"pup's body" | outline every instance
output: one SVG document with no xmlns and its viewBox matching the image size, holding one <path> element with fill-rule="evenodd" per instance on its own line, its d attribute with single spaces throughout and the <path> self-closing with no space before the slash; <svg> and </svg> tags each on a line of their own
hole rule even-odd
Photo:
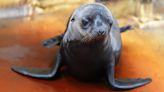
<svg viewBox="0 0 164 92">
<path fill-rule="evenodd" d="M 89 4 L 83 5 L 74 11 L 74 12 L 70 18 L 67 28 L 67 29 L 64 34 L 48 40 L 44 42 L 44 46 L 49 47 L 59 44 L 61 47 L 57 57 L 56 63 L 52 69 L 53 70 L 43 73 L 23 68 L 15 67 L 14 66 L 13 70 L 19 73 L 33 77 L 40 78 L 48 79 L 57 76 L 61 66 L 61 63 L 64 63 L 71 74 L 77 79 L 86 81 L 93 80 L 103 77 L 105 77 L 107 82 L 111 88 L 118 90 L 130 89 L 144 85 L 150 82 L 152 80 L 148 78 L 146 79 L 115 79 L 114 74 L 116 73 L 115 72 L 114 68 L 116 63 L 118 62 L 121 50 L 121 44 L 120 29 L 118 26 L 117 22 L 110 12 L 104 5 L 96 3 L 92 4 Z"/>
</svg>

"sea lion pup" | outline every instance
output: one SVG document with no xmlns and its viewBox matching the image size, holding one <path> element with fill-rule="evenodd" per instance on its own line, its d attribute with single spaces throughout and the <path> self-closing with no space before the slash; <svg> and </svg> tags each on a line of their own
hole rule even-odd
<svg viewBox="0 0 164 92">
<path fill-rule="evenodd" d="M 21 74 L 37 78 L 48 79 L 55 77 L 59 74 L 61 66 L 64 64 L 67 68 L 71 75 L 78 79 L 85 81 L 93 80 L 97 80 L 98 78 L 105 77 L 106 80 L 109 86 L 110 87 L 116 90 L 122 90 L 135 88 L 146 84 L 152 81 L 151 80 L 150 78 L 140 79 L 142 78 L 130 79 L 117 79 L 114 77 L 115 73 L 115 66 L 119 59 L 120 54 L 121 50 L 121 45 L 120 29 L 118 26 L 117 22 L 108 9 L 104 5 L 96 3 L 92 3 L 94 4 L 86 4 L 81 6 L 75 10 L 70 18 L 67 28 L 67 29 L 64 34 L 55 37 L 48 40 L 44 42 L 44 46 L 47 47 L 51 47 L 54 45 L 58 45 L 60 46 L 60 50 L 58 54 L 56 59 L 56 63 L 51 70 L 44 72 L 41 70 L 29 69 L 21 67 L 13 67 L 12 70 Z"/>
</svg>

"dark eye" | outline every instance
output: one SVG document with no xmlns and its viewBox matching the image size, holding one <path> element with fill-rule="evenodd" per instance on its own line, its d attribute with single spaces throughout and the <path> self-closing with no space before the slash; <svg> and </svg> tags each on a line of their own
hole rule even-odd
<svg viewBox="0 0 164 92">
<path fill-rule="evenodd" d="M 82 29 L 83 27 L 85 29 L 89 27 L 90 22 L 91 22 L 89 18 L 83 18 L 81 22 Z"/>
<path fill-rule="evenodd" d="M 113 23 L 112 22 L 110 19 L 106 19 L 106 21 L 109 25 Z"/>
<path fill-rule="evenodd" d="M 87 20 L 82 20 L 83 27 L 84 26 L 85 26 L 90 22 Z"/>
</svg>

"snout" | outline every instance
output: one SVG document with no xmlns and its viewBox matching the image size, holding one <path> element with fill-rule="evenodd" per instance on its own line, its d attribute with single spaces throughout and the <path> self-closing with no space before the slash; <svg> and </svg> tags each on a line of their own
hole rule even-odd
<svg viewBox="0 0 164 92">
<path fill-rule="evenodd" d="M 103 18 L 102 19 L 100 15 L 96 15 L 94 22 L 94 28 L 93 28 L 99 37 L 100 36 L 105 35 L 107 31 L 108 27 L 107 28 L 107 23 L 105 22 Z"/>
</svg>

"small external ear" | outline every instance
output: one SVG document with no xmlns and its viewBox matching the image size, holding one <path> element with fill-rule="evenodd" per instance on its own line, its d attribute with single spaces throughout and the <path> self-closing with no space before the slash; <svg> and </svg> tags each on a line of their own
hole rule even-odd
<svg viewBox="0 0 164 92">
<path fill-rule="evenodd" d="M 110 27 L 109 32 L 111 29 L 113 24 L 112 20 L 109 25 L 110 25 Z"/>
<path fill-rule="evenodd" d="M 113 21 L 110 17 L 109 22 L 110 26 L 114 25 L 113 24 Z"/>
<path fill-rule="evenodd" d="M 110 22 L 110 27 L 112 27 L 113 23 L 114 22 Z"/>
<path fill-rule="evenodd" d="M 71 22 L 74 22 L 75 20 L 74 16 L 71 20 Z"/>
</svg>

